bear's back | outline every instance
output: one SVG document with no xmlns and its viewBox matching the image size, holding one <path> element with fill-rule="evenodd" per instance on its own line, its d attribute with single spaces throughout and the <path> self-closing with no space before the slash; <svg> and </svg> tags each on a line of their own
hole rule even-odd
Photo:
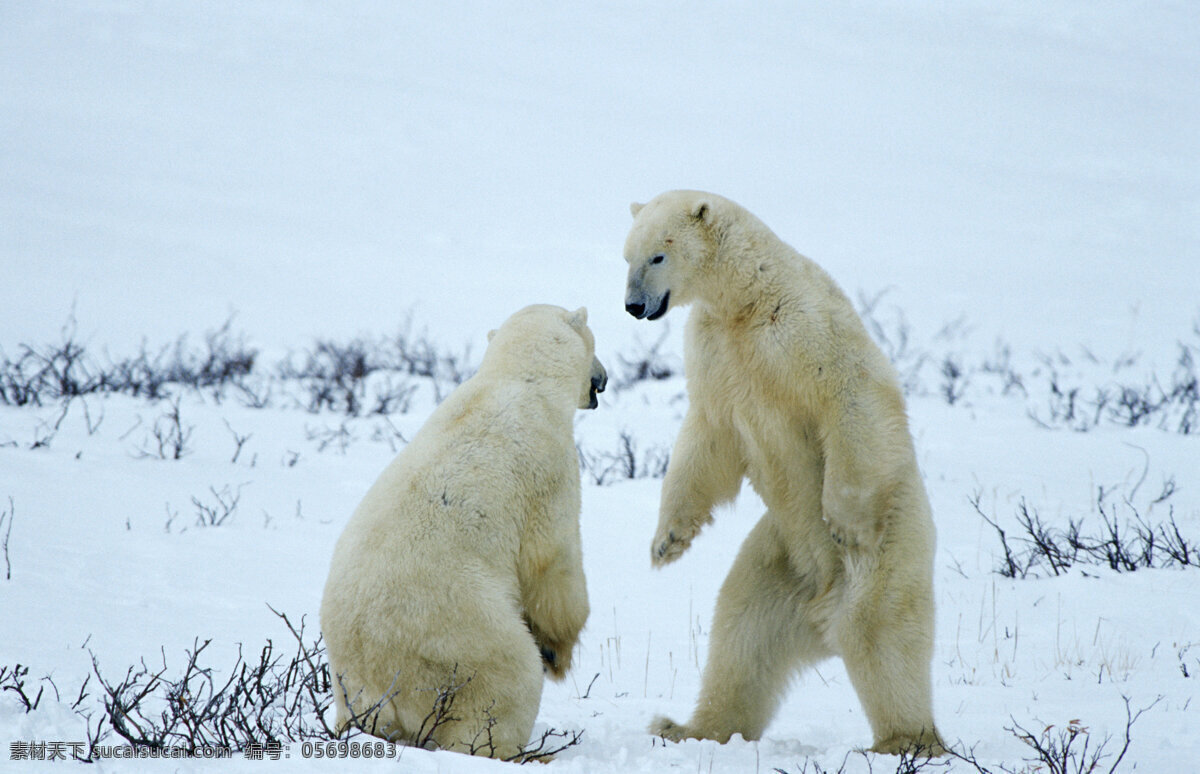
<svg viewBox="0 0 1200 774">
<path fill-rule="evenodd" d="M 492 383 L 476 375 L 462 384 L 437 409 L 405 449 L 384 470 L 355 511 L 341 539 L 358 542 L 355 552 L 386 544 L 391 555 L 433 551 L 450 556 L 484 552 L 493 557 L 515 558 L 527 516 L 538 507 L 538 501 L 559 489 L 578 489 L 578 472 L 571 423 L 550 421 L 527 385 L 512 382 Z"/>
</svg>

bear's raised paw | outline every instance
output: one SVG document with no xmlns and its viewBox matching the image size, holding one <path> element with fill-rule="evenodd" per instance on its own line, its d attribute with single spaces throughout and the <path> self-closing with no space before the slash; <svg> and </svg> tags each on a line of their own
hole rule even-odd
<svg viewBox="0 0 1200 774">
<path fill-rule="evenodd" d="M 669 530 L 666 535 L 657 535 L 652 543 L 651 550 L 651 564 L 656 568 L 664 566 L 676 560 L 690 547 L 694 534 L 682 535 L 675 530 Z"/>
</svg>

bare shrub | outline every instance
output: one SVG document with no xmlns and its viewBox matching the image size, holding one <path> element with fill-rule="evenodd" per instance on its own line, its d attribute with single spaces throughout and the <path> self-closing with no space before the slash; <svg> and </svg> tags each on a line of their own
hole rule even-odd
<svg viewBox="0 0 1200 774">
<path fill-rule="evenodd" d="M 215 487 L 211 486 L 209 490 L 215 501 L 210 503 L 204 501 L 193 495 L 191 501 L 196 510 L 195 527 L 214 527 L 221 526 L 236 514 L 240 500 L 243 484 L 234 489 L 227 485 L 218 491 Z"/>
<path fill-rule="evenodd" d="M 9 495 L 8 502 L 9 508 L 0 512 L 0 530 L 4 531 L 0 540 L 0 550 L 3 554 L 5 565 L 5 580 L 11 580 L 12 574 L 11 560 L 9 553 L 9 545 L 13 523 L 15 518 L 15 505 L 12 497 Z"/>
<path fill-rule="evenodd" d="M 29 405 L 41 405 L 44 399 L 53 400 L 68 399 L 87 394 L 96 389 L 98 380 L 94 365 L 87 360 L 83 344 L 77 338 L 77 324 L 72 314 L 61 330 L 61 339 L 58 343 L 37 347 L 23 344 L 16 360 L 11 360 L 0 351 L 3 362 L 0 366 L 0 402 L 18 406 Z"/>
<path fill-rule="evenodd" d="M 389 374 L 380 374 L 371 387 L 373 398 L 373 404 L 370 410 L 371 414 L 385 416 L 395 413 L 405 414 L 410 410 L 417 387 L 405 376 L 395 378 Z"/>
<path fill-rule="evenodd" d="M 151 351 L 144 340 L 137 355 L 111 361 L 102 371 L 97 386 L 97 391 L 123 394 L 155 400 L 162 398 L 169 386 L 209 390 L 214 399 L 220 402 L 227 388 L 240 386 L 253 371 L 257 361 L 257 351 L 247 345 L 244 335 L 232 333 L 232 315 L 222 325 L 205 333 L 201 347 L 190 346 L 188 334 L 181 335 L 170 345 Z"/>
<path fill-rule="evenodd" d="M 0 692 L 15 696 L 27 714 L 37 709 L 43 696 L 45 686 L 40 686 L 35 694 L 31 696 L 32 688 L 26 688 L 26 679 L 29 673 L 29 667 L 18 663 L 13 666 L 0 666 Z"/>
<path fill-rule="evenodd" d="M 886 317 L 879 305 L 891 289 L 886 288 L 870 298 L 860 291 L 857 306 L 860 317 L 869 334 L 898 371 L 903 392 L 907 395 L 922 393 L 921 374 L 923 368 L 930 358 L 927 353 L 916 351 L 913 342 L 911 326 L 900 309 L 893 307 Z"/>
<path fill-rule="evenodd" d="M 653 446 L 639 453 L 638 443 L 628 431 L 622 431 L 618 437 L 616 447 L 613 451 L 591 452 L 578 445 L 577 450 L 581 471 L 587 474 L 594 484 L 604 486 L 623 480 L 630 480 L 644 478 L 661 478 L 665 475 L 669 461 L 669 450 L 663 446 Z"/>
<path fill-rule="evenodd" d="M 618 354 L 617 359 L 621 367 L 621 374 L 611 382 L 614 390 L 623 390 L 641 382 L 666 380 L 679 374 L 681 369 L 674 358 L 665 354 L 661 348 L 669 335 L 670 328 L 664 325 L 663 331 L 653 344 L 647 346 L 638 339 L 635 350 L 628 356 Z"/>
<path fill-rule="evenodd" d="M 1060 373 L 1058 366 L 1070 363 L 1061 353 L 1055 358 L 1043 358 L 1046 367 L 1048 392 L 1044 412 L 1030 408 L 1028 415 L 1044 427 L 1060 427 L 1077 431 L 1087 431 L 1106 423 L 1128 428 L 1153 426 L 1165 431 L 1189 435 L 1200 429 L 1200 372 L 1196 364 L 1200 346 L 1179 342 L 1175 367 L 1169 375 L 1153 374 L 1136 381 L 1109 381 L 1089 388 L 1076 377 L 1073 383 Z M 1115 375 L 1128 370 L 1137 360 L 1136 355 L 1127 355 L 1115 361 L 1109 368 Z M 1099 362 L 1092 353 L 1085 353 L 1092 360 Z"/>
<path fill-rule="evenodd" d="M 1028 392 L 1024 383 L 1024 377 L 1016 371 L 1010 346 L 1002 342 L 997 342 L 993 355 L 982 362 L 979 369 L 983 373 L 993 375 L 999 379 L 1001 384 L 1001 394 L 1006 396 L 1017 391 L 1027 398 Z"/>
<path fill-rule="evenodd" d="M 49 421 L 40 421 L 34 432 L 34 438 L 29 447 L 31 451 L 42 448 L 48 448 L 60 429 L 69 412 L 71 401 L 70 397 L 62 400 L 61 409 L 56 419 Z"/>
<path fill-rule="evenodd" d="M 92 654 L 93 672 L 101 689 L 102 721 L 135 749 L 179 748 L 192 755 L 213 747 L 235 751 L 311 740 L 326 741 L 339 738 L 325 718 L 333 703 L 333 690 L 346 690 L 331 672 L 321 636 L 309 637 L 303 616 L 297 626 L 285 614 L 270 608 L 286 627 L 294 643 L 292 648 L 278 647 L 269 639 L 254 657 L 245 658 L 240 645 L 232 667 L 221 672 L 203 663 L 212 640 L 198 641 L 186 653 L 182 669 L 170 676 L 164 653 L 161 667 L 150 668 L 144 660 L 115 679 L 105 678 L 96 655 Z M 426 749 L 433 749 L 436 730 L 457 719 L 454 708 L 458 690 L 470 680 L 451 680 L 444 688 L 432 692 L 431 708 L 413 742 Z M 522 762 L 545 759 L 579 742 L 582 732 L 562 732 L 550 729 L 514 757 Z M 378 729 L 379 712 L 394 694 L 394 690 L 369 706 L 357 710 L 339 737 L 348 739 Z M 473 753 L 494 753 L 487 725 L 476 739 Z M 0 687 L 7 687 L 8 673 L 0 669 Z M 81 688 L 81 697 L 74 705 L 77 709 L 86 695 Z M 29 671 L 19 666 L 21 679 Z M 21 693 L 36 708 L 36 701 Z"/>
<path fill-rule="evenodd" d="M 227 429 L 233 437 L 235 445 L 235 451 L 230 460 L 231 464 L 236 464 L 245 445 L 253 436 L 252 432 L 244 435 L 238 433 L 226 419 L 223 421 Z"/>
<path fill-rule="evenodd" d="M 940 387 L 940 393 L 949 405 L 953 406 L 963 398 L 969 381 L 968 376 L 961 364 L 960 359 L 952 355 L 947 355 L 944 359 L 941 367 L 942 383 Z"/>
<path fill-rule="evenodd" d="M 353 417 L 368 413 L 383 414 L 408 411 L 416 388 L 407 377 L 426 378 L 432 386 L 436 400 L 440 402 L 450 391 L 473 373 L 469 346 L 459 353 L 440 350 L 425 334 L 414 338 L 406 329 L 392 337 L 374 340 L 358 338 L 345 342 L 319 339 L 311 351 L 303 353 L 303 361 L 297 366 L 291 354 L 280 367 L 280 378 L 302 382 L 306 395 L 301 405 L 313 414 L 328 409 Z M 368 388 L 368 381 L 373 381 L 373 395 Z"/>
<path fill-rule="evenodd" d="M 351 431 L 347 423 L 343 421 L 338 427 L 323 426 L 318 428 L 305 426 L 306 439 L 317 444 L 317 449 L 320 454 L 329 449 L 334 449 L 344 456 L 349 447 L 357 438 Z"/>
<path fill-rule="evenodd" d="M 185 663 L 177 677 L 169 677 L 164 654 L 162 667 L 153 669 L 144 662 L 128 668 L 122 678 L 106 679 L 93 653 L 93 671 L 102 690 L 104 714 L 113 731 L 136 748 L 180 747 L 194 755 L 203 748 L 219 747 L 239 752 L 251 744 L 275 744 L 333 737 L 323 716 L 332 699 L 330 674 L 319 635 L 312 642 L 306 639 L 303 618 L 297 630 L 283 614 L 277 613 L 295 640 L 295 650 L 290 656 L 269 639 L 254 658 L 244 660 L 241 647 L 223 682 L 213 668 L 201 664 L 211 640 L 198 641 L 185 654 Z"/>
<path fill-rule="evenodd" d="M 1116 772 L 1126 755 L 1131 744 L 1131 730 L 1134 723 L 1146 712 L 1160 701 L 1161 697 L 1135 713 L 1131 710 L 1130 699 L 1124 696 L 1126 718 L 1121 745 L 1107 769 L 1102 767 L 1112 755 L 1106 755 L 1105 751 L 1112 739 L 1111 735 L 1097 742 L 1093 740 L 1089 731 L 1078 719 L 1072 719 L 1062 726 L 1046 725 L 1040 733 L 1034 733 L 1014 721 L 1014 726 L 1005 729 L 1030 747 L 1037 758 L 1027 759 L 1031 764 L 1044 766 L 1054 774 L 1090 774 L 1106 771 L 1110 774 Z"/>
<path fill-rule="evenodd" d="M 138 456 L 178 461 L 192 452 L 189 445 L 195 425 L 184 425 L 180 408 L 181 400 L 178 395 L 168 401 L 168 410 L 157 418 L 148 436 L 138 450 Z"/>
<path fill-rule="evenodd" d="M 138 355 L 102 363 L 91 357 L 76 333 L 76 323 L 72 315 L 64 326 L 60 342 L 42 346 L 22 345 L 16 358 L 10 358 L 0 351 L 0 403 L 19 406 L 43 404 L 48 401 L 69 399 L 97 393 L 117 393 L 156 400 L 163 397 L 166 386 L 173 385 L 196 389 L 213 388 L 213 396 L 219 400 L 225 387 L 249 375 L 254 368 L 257 352 L 246 345 L 244 337 L 231 333 L 232 317 L 216 329 L 205 333 L 202 347 L 191 347 L 185 334 L 173 344 L 151 353 L 144 342 Z"/>
<path fill-rule="evenodd" d="M 257 358 L 257 351 L 248 347 L 242 334 L 234 335 L 231 330 L 233 320 L 232 316 L 216 329 L 204 334 L 204 348 L 197 353 L 186 348 L 186 338 L 181 337 L 176 343 L 174 360 L 171 373 L 171 381 L 197 388 L 215 387 L 222 388 L 230 383 L 235 383 L 252 372 Z M 218 389 L 212 393 L 219 400 L 222 392 Z"/>
<path fill-rule="evenodd" d="M 983 512 L 978 492 L 969 500 L 978 515 L 997 532 L 1004 555 L 995 572 L 1008 578 L 1042 577 L 1043 571 L 1058 577 L 1077 565 L 1104 566 L 1116 572 L 1131 572 L 1147 568 L 1200 567 L 1200 551 L 1195 540 L 1183 535 L 1170 508 L 1166 520 L 1153 523 L 1127 498 L 1117 500 L 1111 491 L 1100 487 L 1094 504 L 1100 520 L 1099 529 L 1085 531 L 1085 517 L 1070 518 L 1065 529 L 1044 524 L 1037 510 L 1021 499 L 1015 517 L 1019 531 L 1011 538 L 995 519 Z M 1164 502 L 1174 491 L 1172 480 L 1153 504 Z"/>
<path fill-rule="evenodd" d="M 28 346 L 22 347 L 21 354 L 15 359 L 10 358 L 0 348 L 0 403 L 7 405 L 21 407 L 29 405 L 41 405 L 40 384 L 39 376 L 40 370 L 36 364 L 34 354 Z"/>
<path fill-rule="evenodd" d="M 359 338 L 346 343 L 323 340 L 317 341 L 313 350 L 305 353 L 305 362 L 299 368 L 294 368 L 286 361 L 281 372 L 284 378 L 300 380 L 304 383 L 308 396 L 306 410 L 314 414 L 326 409 L 356 416 L 360 412 L 364 388 L 363 381 L 378 365 L 368 360 L 368 344 Z"/>
</svg>

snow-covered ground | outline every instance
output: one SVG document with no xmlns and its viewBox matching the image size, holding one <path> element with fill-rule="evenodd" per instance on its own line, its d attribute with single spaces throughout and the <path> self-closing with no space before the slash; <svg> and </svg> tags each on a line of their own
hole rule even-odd
<svg viewBox="0 0 1200 774">
<path fill-rule="evenodd" d="M 0 666 L 29 665 L 28 687 L 46 689 L 38 710 L 25 714 L 14 691 L 0 692 L 0 741 L 83 741 L 87 730 L 70 706 L 95 662 L 109 680 L 142 661 L 178 669 L 198 638 L 214 670 L 291 635 L 267 605 L 313 625 L 333 541 L 359 498 L 448 386 L 413 376 L 411 406 L 385 416 L 305 409 L 312 392 L 279 370 L 317 341 L 423 334 L 443 353 L 481 352 L 487 330 L 527 302 L 585 305 L 610 373 L 655 343 L 677 366 L 683 314 L 641 324 L 622 312 L 627 204 L 678 187 L 712 189 L 744 204 L 862 300 L 908 385 L 911 421 L 939 532 L 935 711 L 946 738 L 993 770 L 1021 767 L 1032 751 L 1005 728 L 1066 730 L 1072 720 L 1119 750 L 1127 705 L 1142 710 L 1122 770 L 1187 771 L 1200 756 L 1200 569 L 1114 571 L 1091 565 L 1014 580 L 997 574 L 1004 552 L 989 516 L 1014 538 L 1022 502 L 1048 525 L 1099 530 L 1103 514 L 1168 524 L 1200 543 L 1200 432 L 1181 433 L 1186 403 L 1171 404 L 1134 428 L 1120 422 L 1119 386 L 1168 389 L 1190 372 L 1178 363 L 1182 346 L 1200 361 L 1200 157 L 1200 14 L 1187 3 L 753 4 L 294 3 L 0 2 L 0 363 L 59 342 L 67 319 L 94 364 L 185 341 L 193 349 L 226 320 L 258 355 L 249 383 L 266 408 L 238 388 L 170 391 L 189 435 L 183 459 L 161 459 L 156 438 L 172 402 L 114 394 L 0 409 L 0 653 Z M 762 506 L 748 489 L 676 566 L 652 573 L 647 563 L 660 479 L 595 480 L 627 431 L 648 463 L 670 446 L 685 408 L 683 375 L 606 392 L 599 411 L 580 415 L 577 440 L 593 466 L 584 472 L 583 541 L 593 611 L 570 679 L 546 686 L 538 727 L 584 731 L 582 741 L 551 762 L 552 770 L 585 771 L 892 771 L 896 760 L 858 756 L 870 733 L 841 665 L 831 660 L 799 679 L 761 742 L 663 744 L 643 731 L 652 714 L 687 715 L 697 692 L 716 588 Z M 505 764 L 406 750 L 403 765 L 417 771 L 500 770 Z M 242 760 L 160 762 L 149 767 L 235 770 L 284 765 Z M 220 526 L 196 526 L 197 511 L 237 500 L 235 513 Z M 289 766 L 334 770 L 346 762 L 306 760 L 293 744 Z M 106 770 L 144 770 L 147 762 L 104 761 Z M 1114 397 L 1094 423 L 1097 389 Z M 86 704 L 100 704 L 94 675 Z M 1073 387 L 1078 411 L 1065 419 Z"/>
</svg>

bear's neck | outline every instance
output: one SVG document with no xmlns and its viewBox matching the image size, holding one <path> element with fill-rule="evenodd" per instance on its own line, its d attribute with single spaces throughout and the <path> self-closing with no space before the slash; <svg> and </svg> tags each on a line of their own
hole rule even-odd
<svg viewBox="0 0 1200 774">
<path fill-rule="evenodd" d="M 730 322 L 748 322 L 762 315 L 768 315 L 777 307 L 783 292 L 794 293 L 797 286 L 794 280 L 781 282 L 781 275 L 803 270 L 808 261 L 764 226 L 724 234 L 719 248 L 706 272 L 711 279 L 698 301 L 708 314 Z"/>
<path fill-rule="evenodd" d="M 532 357 L 528 360 L 514 363 L 488 357 L 486 353 L 475 375 L 483 377 L 484 383 L 505 383 L 518 386 L 520 391 L 527 393 L 531 398 L 537 396 L 548 406 L 555 407 L 555 411 L 571 420 L 575 412 L 580 393 L 580 379 L 577 368 L 573 370 L 552 358 Z"/>
</svg>

